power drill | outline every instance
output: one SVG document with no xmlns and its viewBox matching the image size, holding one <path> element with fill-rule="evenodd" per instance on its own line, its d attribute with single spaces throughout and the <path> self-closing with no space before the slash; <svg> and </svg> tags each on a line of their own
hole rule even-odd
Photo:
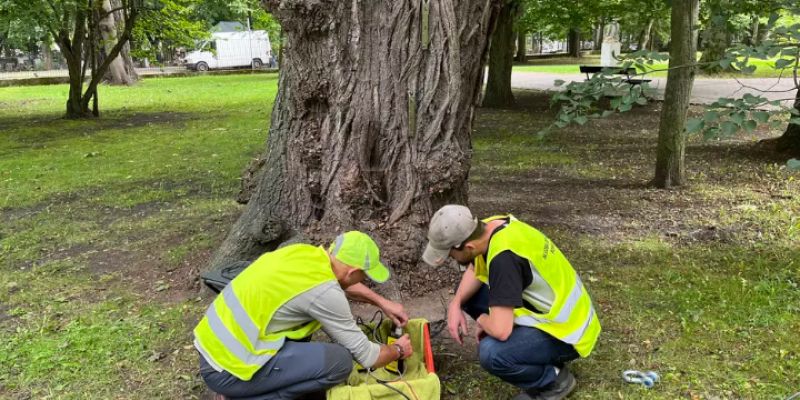
<svg viewBox="0 0 800 400">
<path fill-rule="evenodd" d="M 400 374 L 405 371 L 404 360 L 400 358 L 399 360 L 393 361 L 386 365 L 384 368 L 388 371 L 395 374 Z M 392 330 L 387 338 L 387 345 L 391 346 L 394 342 L 398 340 L 403 335 L 403 331 L 401 327 L 393 324 L 392 326 Z"/>
</svg>

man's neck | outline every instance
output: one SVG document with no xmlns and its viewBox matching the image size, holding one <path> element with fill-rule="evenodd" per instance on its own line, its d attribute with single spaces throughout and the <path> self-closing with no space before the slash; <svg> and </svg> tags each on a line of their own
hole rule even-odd
<svg viewBox="0 0 800 400">
<path fill-rule="evenodd" d="M 486 224 L 486 228 L 480 242 L 481 250 L 481 254 L 485 255 L 487 253 L 489 244 L 491 237 L 496 230 L 507 222 L 503 219 L 498 219 L 490 221 Z"/>
</svg>

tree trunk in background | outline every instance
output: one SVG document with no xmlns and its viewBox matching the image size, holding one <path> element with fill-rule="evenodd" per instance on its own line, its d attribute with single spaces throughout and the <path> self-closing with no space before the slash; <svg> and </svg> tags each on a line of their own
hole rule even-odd
<svg viewBox="0 0 800 400">
<path fill-rule="evenodd" d="M 750 36 L 747 40 L 747 44 L 751 46 L 756 46 L 760 43 L 759 38 L 759 19 L 758 15 L 751 15 L 751 23 Z"/>
<path fill-rule="evenodd" d="M 796 124 L 789 124 L 781 137 L 777 141 L 777 150 L 788 153 L 793 157 L 800 158 L 800 125 Z M 794 109 L 800 112 L 800 89 L 796 93 L 794 104 Z"/>
<path fill-rule="evenodd" d="M 699 11 L 699 0 L 674 0 L 672 4 L 671 17 L 671 39 L 669 69 L 663 105 L 660 118 L 655 176 L 653 183 L 656 187 L 665 188 L 682 185 L 684 181 L 685 135 L 685 125 L 695 73 L 696 32 L 697 18 Z M 689 66 L 680 68 L 677 66 Z"/>
<path fill-rule="evenodd" d="M 570 28 L 568 33 L 567 50 L 568 56 L 577 58 L 580 57 L 580 31 L 576 28 Z"/>
<path fill-rule="evenodd" d="M 702 55 L 700 61 L 702 70 L 707 73 L 719 73 L 723 68 L 716 62 L 724 58 L 725 52 L 731 45 L 731 34 L 728 20 L 729 16 L 727 8 L 729 5 L 724 1 L 719 2 L 712 2 L 710 11 L 711 15 L 709 18 L 708 24 L 703 34 L 703 44 Z"/>
<path fill-rule="evenodd" d="M 465 0 L 418 2 L 381 1 L 343 2 L 328 0 L 265 0 L 261 3 L 281 24 L 285 37 L 278 89 L 262 166 L 253 176 L 257 183 L 244 210 L 211 260 L 212 269 L 232 260 L 251 260 L 285 242 L 300 240 L 325 244 L 342 231 L 357 229 L 369 233 L 380 245 L 385 258 L 404 271 L 399 280 L 406 290 L 413 289 L 408 279 L 425 280 L 429 271 L 419 263 L 431 214 L 446 203 L 466 203 L 470 162 L 472 121 L 481 90 L 490 29 L 499 5 L 497 0 Z M 429 29 L 422 30 L 422 4 L 429 4 Z M 423 49 L 423 32 L 428 32 L 429 46 Z"/>
<path fill-rule="evenodd" d="M 103 0 L 101 9 L 105 17 L 100 20 L 98 25 L 100 34 L 95 36 L 102 40 L 98 60 L 98 64 L 102 63 L 104 59 L 118 41 L 118 36 L 123 29 L 124 19 L 121 10 L 110 12 L 122 6 L 121 0 Z M 112 60 L 103 78 L 103 80 L 113 85 L 132 85 L 139 79 L 134 67 L 130 54 L 130 42 L 124 44 L 118 56 Z"/>
<path fill-rule="evenodd" d="M 655 21 L 653 18 L 650 18 L 645 24 L 640 32 L 640 34 L 637 43 L 637 50 L 641 50 L 647 48 L 651 41 L 651 33 L 653 25 Z"/>
<path fill-rule="evenodd" d="M 603 34 L 604 23 L 601 21 L 596 24 L 593 35 L 593 50 L 597 51 L 601 50 L 602 46 Z"/>
<path fill-rule="evenodd" d="M 491 36 L 491 42 L 488 63 L 488 76 L 485 93 L 481 104 L 485 107 L 506 107 L 515 103 L 511 87 L 511 75 L 513 66 L 514 48 L 514 38 L 513 25 L 518 3 L 514 1 L 505 3 L 499 13 L 494 31 Z"/>
<path fill-rule="evenodd" d="M 527 32 L 518 32 L 517 37 L 517 43 L 515 61 L 520 62 L 525 62 L 527 59 L 527 47 L 526 49 L 527 39 L 526 41 Z"/>
<path fill-rule="evenodd" d="M 43 42 L 41 51 L 42 57 L 42 64 L 44 70 L 53 70 L 53 56 L 52 51 L 50 47 L 51 44 L 48 42 Z"/>
</svg>

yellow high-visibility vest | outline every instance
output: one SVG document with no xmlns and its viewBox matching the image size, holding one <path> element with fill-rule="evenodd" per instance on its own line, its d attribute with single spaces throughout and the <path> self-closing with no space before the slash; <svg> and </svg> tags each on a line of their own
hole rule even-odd
<svg viewBox="0 0 800 400">
<path fill-rule="evenodd" d="M 577 274 L 561 251 L 541 232 L 510 215 L 486 218 L 484 222 L 504 218 L 510 219 L 507 226 L 493 235 L 485 258 L 479 256 L 474 263 L 476 278 L 487 284 L 492 258 L 508 249 L 519 256 L 528 260 L 533 273 L 542 277 L 553 290 L 555 298 L 549 311 L 545 313 L 538 313 L 523 307 L 514 309 L 515 325 L 534 327 L 574 346 L 580 356 L 587 357 L 594 347 L 601 331 L 601 327 L 589 295 Z M 529 302 L 534 302 L 532 284 L 523 290 L 522 298 Z"/>
<path fill-rule="evenodd" d="M 233 279 L 209 307 L 203 318 L 194 330 L 195 340 L 199 351 L 216 365 L 240 379 L 247 381 L 277 353 L 287 339 L 302 339 L 319 329 L 322 325 L 317 321 L 312 321 L 287 330 L 267 334 L 266 329 L 275 312 L 292 298 L 321 284 L 335 279 L 327 252 L 323 248 L 304 244 L 295 244 L 264 254 Z"/>
</svg>

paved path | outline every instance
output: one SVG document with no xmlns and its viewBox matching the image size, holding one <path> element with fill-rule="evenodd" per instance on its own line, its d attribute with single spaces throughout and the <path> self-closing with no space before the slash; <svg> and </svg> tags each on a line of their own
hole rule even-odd
<svg viewBox="0 0 800 400">
<path fill-rule="evenodd" d="M 692 104 L 709 104 L 721 97 L 741 97 L 744 93 L 761 94 L 772 100 L 781 99 L 793 99 L 796 91 L 793 80 L 789 77 L 779 80 L 775 78 L 762 78 L 742 79 L 738 82 L 734 79 L 695 79 L 692 94 Z M 513 71 L 511 84 L 513 88 L 522 89 L 551 90 L 562 90 L 553 84 L 556 79 L 568 81 L 585 81 L 585 75 L 572 75 Z M 651 86 L 657 90 L 656 98 L 663 99 L 663 95 L 666 84 L 666 78 L 652 78 Z M 778 90 L 783 92 L 762 93 L 757 90 L 749 88 L 744 88 L 741 84 L 761 90 Z M 786 100 L 784 104 L 791 106 L 792 100 Z"/>
</svg>

